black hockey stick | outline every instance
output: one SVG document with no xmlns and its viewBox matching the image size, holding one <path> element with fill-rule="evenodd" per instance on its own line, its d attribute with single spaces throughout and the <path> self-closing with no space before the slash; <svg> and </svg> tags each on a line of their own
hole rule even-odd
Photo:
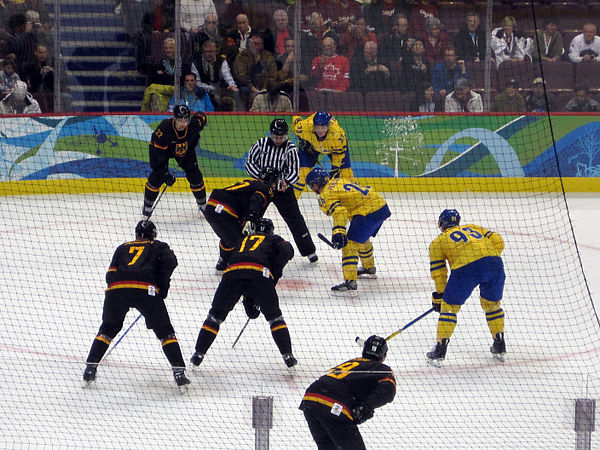
<svg viewBox="0 0 600 450">
<path fill-rule="evenodd" d="M 242 335 L 244 331 L 248 325 L 251 319 L 250 320 L 250 316 L 247 321 L 243 327 L 235 340 L 232 345 L 232 348 L 234 348 L 237 342 L 238 342 Z"/>
<path fill-rule="evenodd" d="M 317 236 L 324 242 L 329 246 L 334 249 L 336 249 L 336 248 L 331 241 L 322 234 L 320 233 L 318 233 Z"/>
<path fill-rule="evenodd" d="M 419 316 L 411 321 L 401 328 L 397 330 L 384 339 L 388 341 L 400 334 L 405 330 L 435 310 L 433 307 L 432 308 L 423 313 Z M 365 340 L 364 340 L 357 336 L 354 341 L 360 346 L 364 346 Z"/>
<path fill-rule="evenodd" d="M 146 219 L 146 220 L 150 220 L 151 217 L 155 209 L 163 195 L 166 190 L 169 186 L 167 183 L 163 183 L 165 184 L 159 195 L 155 201 Z M 180 164 L 181 163 L 177 162 L 177 166 L 173 175 L 175 178 L 175 176 L 177 172 L 180 168 Z M 169 172 L 168 168 L 166 172 Z"/>
</svg>

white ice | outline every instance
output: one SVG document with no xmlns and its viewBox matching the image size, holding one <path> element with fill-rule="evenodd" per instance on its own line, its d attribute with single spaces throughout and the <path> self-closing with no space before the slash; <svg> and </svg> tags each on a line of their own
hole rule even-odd
<svg viewBox="0 0 600 450">
<path fill-rule="evenodd" d="M 157 339 L 140 319 L 99 367 L 97 381 L 88 390 L 81 387 L 84 360 L 101 321 L 105 272 L 116 245 L 132 238 L 141 206 L 141 194 L 126 194 L 0 197 L 0 252 L 4 255 L 0 279 L 0 396 L 0 448 L 181 448 L 254 449 L 251 406 L 254 395 L 269 395 L 274 397 L 274 422 L 270 434 L 271 449 L 316 449 L 298 405 L 307 386 L 332 366 L 359 355 L 354 336 L 389 335 L 429 308 L 433 284 L 429 277 L 428 244 L 437 235 L 436 218 L 445 206 L 460 209 L 464 223 L 476 222 L 502 233 L 507 245 L 503 255 L 507 274 L 505 295 L 507 362 L 494 362 L 489 351 L 491 339 L 476 292 L 463 308 L 442 369 L 426 366 L 424 355 L 435 342 L 436 314 L 431 314 L 391 341 L 387 362 L 394 370 L 399 385 L 394 402 L 383 407 L 360 428 L 369 449 L 442 449 L 571 448 L 575 446 L 574 415 L 575 398 L 598 398 L 600 392 L 598 316 L 592 300 L 600 295 L 600 245 L 597 240 L 600 206 L 597 194 L 571 194 L 565 204 L 561 194 L 385 194 L 393 214 L 374 241 L 379 279 L 359 281 L 359 294 L 356 298 L 331 297 L 329 287 L 342 281 L 340 254 L 316 240 L 316 232 L 330 234 L 331 220 L 319 211 L 314 194 L 304 193 L 300 203 L 317 244 L 320 261 L 314 266 L 297 254 L 286 269 L 278 290 L 299 366 L 293 375 L 287 371 L 270 335 L 267 323 L 261 318 L 251 322 L 234 349 L 230 347 L 247 319 L 240 305 L 232 311 L 199 369 L 187 369 L 192 383 L 186 396 L 179 394 Z M 218 254 L 216 236 L 196 211 L 191 193 L 166 193 L 152 218 L 159 228 L 159 238 L 169 243 L 179 258 L 167 305 L 187 362 L 220 278 L 213 270 Z M 289 239 L 290 233 L 272 206 L 266 216 L 274 218 L 277 232 Z M 128 313 L 123 331 L 136 319 L 137 311 Z M 592 447 L 600 445 L 599 433 L 593 433 Z"/>
</svg>

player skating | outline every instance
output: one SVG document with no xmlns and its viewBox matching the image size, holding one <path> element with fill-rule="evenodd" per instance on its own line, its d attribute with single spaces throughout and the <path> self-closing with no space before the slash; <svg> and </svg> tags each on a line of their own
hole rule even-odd
<svg viewBox="0 0 600 450">
<path fill-rule="evenodd" d="M 349 360 L 335 367 L 310 385 L 304 395 L 300 407 L 303 412 L 314 440 L 320 450 L 338 449 L 351 450 L 366 450 L 358 425 L 373 417 L 375 409 L 393 401 L 396 393 L 396 380 L 390 367 L 383 363 L 387 354 L 388 346 L 385 339 L 375 335 L 368 338 L 363 346 L 362 357 Z"/>
<path fill-rule="evenodd" d="M 206 202 L 206 191 L 203 176 L 199 168 L 195 149 L 200 139 L 200 132 L 206 124 L 207 120 L 206 116 L 201 112 L 191 115 L 188 106 L 180 105 L 173 110 L 173 117 L 162 121 L 152 135 L 149 147 L 149 160 L 152 171 L 149 176 L 145 186 L 144 199 L 142 213 L 145 217 L 149 217 L 152 213 L 154 203 L 159 193 L 160 187 L 164 183 L 171 187 L 175 182 L 175 176 L 169 172 L 169 159 L 174 158 L 180 168 L 184 171 L 199 209 L 203 212 Z"/>
<path fill-rule="evenodd" d="M 101 325 L 92 345 L 86 361 L 86 367 L 82 379 L 89 384 L 96 379 L 97 366 L 105 354 L 114 338 L 122 328 L 124 319 L 130 308 L 136 308 L 145 318 L 147 328 L 153 330 L 156 336 L 161 342 L 162 348 L 172 368 L 176 384 L 182 388 L 191 382 L 185 376 L 185 366 L 180 347 L 167 311 L 164 300 L 167 296 L 170 285 L 170 276 L 178 264 L 176 256 L 167 244 L 156 239 L 157 229 L 151 221 L 143 220 L 138 223 L 135 229 L 135 240 L 120 245 L 114 253 L 106 277 L 108 286 L 106 290 Z"/>
<path fill-rule="evenodd" d="M 270 326 L 272 336 L 287 366 L 292 367 L 298 363 L 293 355 L 290 334 L 279 306 L 279 300 L 275 286 L 282 275 L 283 269 L 295 253 L 291 244 L 273 233 L 273 224 L 271 220 L 263 218 L 251 221 L 249 232 L 235 249 L 214 296 L 211 307 L 198 335 L 194 353 L 189 361 L 197 367 L 203 360 L 205 355 L 217 336 L 221 325 L 242 296 L 244 296 L 243 304 L 249 319 L 255 319 L 262 313 Z"/>
<path fill-rule="evenodd" d="M 504 337 L 504 312 L 500 306 L 504 287 L 505 277 L 503 262 L 500 256 L 504 248 L 504 242 L 500 234 L 474 224 L 460 225 L 461 217 L 456 209 L 446 209 L 439 216 L 438 225 L 442 233 L 432 241 L 429 248 L 430 260 L 430 272 L 435 284 L 436 290 L 433 294 L 433 308 L 440 313 L 437 329 L 437 341 L 435 346 L 427 355 L 429 364 L 439 367 L 445 358 L 449 341 L 457 323 L 457 314 L 474 289 L 479 285 L 481 306 L 485 312 L 487 323 L 494 340 L 490 350 L 494 358 L 504 361 L 506 351 Z M 448 261 L 451 270 L 449 278 L 446 263 Z"/>
<path fill-rule="evenodd" d="M 248 179 L 240 181 L 230 186 L 212 191 L 205 209 L 205 216 L 208 222 L 220 239 L 219 246 L 220 255 L 216 267 L 216 271 L 222 271 L 226 269 L 230 256 L 243 237 L 243 229 L 247 220 L 255 220 L 261 218 L 272 199 L 280 179 L 278 171 L 273 168 L 267 167 L 261 171 L 258 179 Z"/>
<path fill-rule="evenodd" d="M 319 195 L 319 206 L 324 213 L 333 218 L 332 241 L 334 248 L 342 250 L 342 265 L 344 277 L 344 282 L 331 288 L 334 293 L 356 293 L 358 276 L 374 278 L 376 273 L 373 246 L 369 238 L 376 236 L 382 224 L 391 214 L 385 200 L 370 186 L 362 186 L 343 178 L 330 178 L 326 170 L 319 168 L 315 168 L 306 176 L 306 183 L 308 187 Z M 363 267 L 358 269 L 359 257 Z M 346 230 L 347 221 L 351 221 L 348 230 Z"/>
<path fill-rule="evenodd" d="M 300 159 L 300 167 L 299 180 L 294 186 L 296 198 L 299 198 L 304 189 L 306 176 L 317 163 L 321 154 L 327 155 L 331 161 L 330 177 L 338 177 L 352 179 L 353 175 L 345 132 L 334 117 L 324 111 L 319 111 L 305 119 L 299 116 L 294 116 L 292 120 L 294 132 L 299 139 L 298 152 Z"/>
</svg>

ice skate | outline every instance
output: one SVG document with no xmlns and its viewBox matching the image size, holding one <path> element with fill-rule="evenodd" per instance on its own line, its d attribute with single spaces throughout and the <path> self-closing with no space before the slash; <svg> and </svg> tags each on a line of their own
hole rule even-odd
<svg viewBox="0 0 600 450">
<path fill-rule="evenodd" d="M 204 354 L 202 354 L 196 351 L 192 356 L 190 359 L 190 362 L 195 366 L 199 366 L 203 360 L 204 356 Z"/>
<path fill-rule="evenodd" d="M 174 369 L 173 372 L 174 379 L 181 392 L 182 393 L 183 393 L 187 392 L 188 386 L 191 382 L 185 375 L 185 369 Z"/>
<path fill-rule="evenodd" d="M 354 280 L 345 280 L 343 283 L 336 285 L 331 288 L 332 294 L 337 295 L 342 295 L 357 296 L 357 282 Z"/>
<path fill-rule="evenodd" d="M 87 364 L 86 368 L 84 371 L 83 375 L 84 387 L 88 386 L 96 380 L 96 376 L 97 368 L 98 364 L 94 363 L 89 363 L 91 364 Z"/>
<path fill-rule="evenodd" d="M 494 358 L 502 362 L 505 362 L 506 350 L 504 338 L 504 332 L 496 333 L 492 346 L 489 348 Z"/>
<path fill-rule="evenodd" d="M 285 363 L 288 368 L 292 368 L 297 365 L 298 361 L 297 360 L 293 355 L 292 353 L 287 353 L 283 355 L 283 358 Z"/>
<path fill-rule="evenodd" d="M 307 257 L 310 263 L 316 263 L 318 260 L 318 255 L 317 257 L 316 253 L 311 253 L 313 254 L 307 255 Z"/>
<path fill-rule="evenodd" d="M 144 203 L 142 210 L 142 214 L 145 219 L 148 219 L 152 214 L 152 209 L 153 211 L 152 205 L 148 205 Z"/>
<path fill-rule="evenodd" d="M 440 368 L 445 357 L 447 350 L 449 339 L 445 338 L 441 342 L 437 342 L 435 346 L 431 351 L 426 354 L 427 358 L 427 363 L 435 367 Z"/>
<path fill-rule="evenodd" d="M 357 274 L 359 278 L 370 279 L 377 279 L 376 270 L 375 266 L 370 268 L 359 267 L 357 271 Z"/>
</svg>

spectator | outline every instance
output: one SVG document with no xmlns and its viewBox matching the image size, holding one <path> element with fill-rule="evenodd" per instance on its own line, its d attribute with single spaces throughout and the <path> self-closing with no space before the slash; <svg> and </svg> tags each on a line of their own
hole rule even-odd
<svg viewBox="0 0 600 450">
<path fill-rule="evenodd" d="M 454 90 L 454 83 L 459 77 L 468 78 L 465 62 L 461 60 L 457 62 L 456 51 L 454 48 L 449 48 L 445 51 L 444 62 L 437 63 L 433 71 L 432 82 L 435 93 L 443 97 L 444 97 L 450 92 Z"/>
<path fill-rule="evenodd" d="M 218 15 L 213 0 L 180 0 L 181 28 L 186 31 L 192 34 L 197 34 L 204 25 L 205 17 L 209 14 Z"/>
<path fill-rule="evenodd" d="M 393 16 L 401 12 L 408 18 L 410 14 L 409 0 L 371 0 L 371 2 L 364 7 L 364 16 L 369 24 L 372 26 L 377 34 L 385 34 L 391 32 L 394 24 Z"/>
<path fill-rule="evenodd" d="M 21 13 L 11 14 L 8 23 L 9 33 L 11 34 L 4 48 L 4 53 L 7 54 L 14 53 L 16 57 L 16 71 L 18 72 L 25 62 L 33 60 L 35 48 L 37 41 L 36 35 L 32 32 L 26 32 L 27 22 L 26 15 Z"/>
<path fill-rule="evenodd" d="M 518 84 L 515 79 L 511 79 L 506 82 L 504 91 L 493 98 L 490 111 L 495 112 L 525 112 L 525 99 L 518 91 Z"/>
<path fill-rule="evenodd" d="M 423 36 L 427 31 L 427 20 L 433 17 L 437 18 L 438 14 L 437 7 L 429 0 L 409 0 L 410 8 L 408 15 L 410 19 L 410 27 L 409 31 L 416 36 Z"/>
<path fill-rule="evenodd" d="M 334 30 L 328 27 L 325 23 L 322 16 L 319 12 L 313 12 L 309 18 L 310 29 L 302 35 L 302 39 L 303 59 L 305 58 L 310 63 L 306 64 L 309 65 L 315 57 L 322 53 L 322 43 L 324 38 L 329 37 L 336 39 L 338 37 Z"/>
<path fill-rule="evenodd" d="M 263 37 L 258 33 L 253 33 L 249 40 L 248 47 L 244 50 L 236 57 L 234 65 L 234 71 L 240 91 L 243 93 L 247 106 L 251 104 L 254 95 L 265 88 L 269 82 L 274 82 L 277 77 L 277 68 L 272 54 L 263 48 Z"/>
<path fill-rule="evenodd" d="M 530 58 L 532 44 L 531 39 L 524 37 L 516 28 L 517 23 L 515 17 L 507 16 L 502 19 L 501 28 L 495 28 L 492 32 L 491 45 L 493 54 L 492 55 L 496 62 L 497 66 L 506 61 L 521 61 Z"/>
<path fill-rule="evenodd" d="M 330 37 L 325 37 L 322 44 L 323 50 L 323 54 L 315 58 L 312 62 L 311 75 L 315 83 L 316 90 L 327 90 L 341 92 L 347 91 L 350 85 L 350 76 L 349 72 L 350 68 L 349 61 L 346 57 L 336 54 L 336 44 L 334 39 Z"/>
<path fill-rule="evenodd" d="M 320 5 L 318 0 L 303 0 L 301 6 L 301 19 L 303 23 L 302 28 L 302 32 L 307 32 L 313 28 L 313 14 L 316 13 L 323 18 L 323 12 L 324 14 L 326 9 L 324 5 Z"/>
<path fill-rule="evenodd" d="M 268 16 L 258 13 L 253 20 L 253 33 L 258 33 L 262 36 L 263 40 L 263 49 L 269 52 L 275 57 L 275 40 L 274 35 L 272 31 L 269 27 L 268 20 Z"/>
<path fill-rule="evenodd" d="M 385 65 L 380 62 L 378 55 L 378 47 L 376 42 L 368 41 L 364 46 L 362 52 L 356 54 L 351 64 L 350 77 L 352 89 L 360 91 L 366 94 L 368 92 L 389 90 L 391 88 L 390 69 Z"/>
<path fill-rule="evenodd" d="M 175 20 L 175 0 L 154 0 L 155 4 L 153 9 L 145 13 L 142 18 L 142 33 L 149 34 L 156 32 L 168 32 L 174 30 Z"/>
<path fill-rule="evenodd" d="M 427 32 L 423 36 L 423 40 L 425 47 L 425 53 L 427 61 L 431 64 L 434 64 L 443 61 L 445 52 L 449 45 L 446 33 L 441 31 L 441 21 L 435 17 L 429 17 L 426 21 Z"/>
<path fill-rule="evenodd" d="M 377 37 L 374 33 L 370 31 L 365 18 L 360 17 L 355 24 L 351 23 L 348 28 L 340 37 L 340 45 L 341 53 L 350 60 L 354 57 L 356 51 L 362 53 L 365 43 L 371 41 L 377 43 Z"/>
<path fill-rule="evenodd" d="M 279 9 L 274 12 L 273 17 L 275 25 L 275 33 L 274 37 L 275 43 L 275 55 L 278 57 L 282 55 L 286 52 L 285 44 L 287 39 L 293 38 L 293 33 L 292 29 L 289 25 L 289 21 L 287 12 L 283 9 Z"/>
<path fill-rule="evenodd" d="M 50 93 L 54 92 L 54 70 L 48 61 L 48 56 L 47 47 L 42 44 L 38 44 L 34 53 L 35 59 L 32 61 L 25 63 L 21 71 L 23 76 L 22 79 L 27 83 L 29 92 L 33 94 L 40 92 L 45 92 Z"/>
<path fill-rule="evenodd" d="M 385 63 L 388 64 L 392 62 L 401 62 L 410 53 L 410 49 L 414 42 L 414 38 L 408 34 L 409 22 L 405 15 L 400 13 L 395 16 L 392 31 L 384 36 L 380 43 L 380 54 Z"/>
<path fill-rule="evenodd" d="M 292 112 L 292 104 L 288 95 L 280 90 L 280 84 L 277 82 L 270 82 L 266 89 L 258 92 L 254 98 L 249 112 Z"/>
<path fill-rule="evenodd" d="M 525 99 L 526 111 L 531 112 L 540 112 L 555 111 L 555 100 L 554 95 L 550 92 L 545 92 L 545 81 L 540 77 L 534 79 L 532 84 L 533 88 L 531 93 Z"/>
<path fill-rule="evenodd" d="M 37 42 L 49 46 L 53 46 L 53 41 L 50 33 L 49 32 L 49 24 L 43 25 L 40 18 L 40 13 L 34 10 L 28 10 L 25 14 L 27 22 L 26 23 L 26 32 L 30 32 L 34 34 Z"/>
<path fill-rule="evenodd" d="M 458 59 L 466 61 L 481 61 L 485 60 L 486 52 L 486 36 L 484 31 L 480 25 L 480 15 L 475 12 L 469 12 L 466 17 L 466 21 L 461 27 L 459 31 L 454 37 L 453 42 L 456 49 Z"/>
<path fill-rule="evenodd" d="M 204 21 L 204 24 L 200 31 L 192 37 L 192 55 L 202 53 L 204 43 L 210 40 L 214 42 L 217 46 L 218 49 L 223 39 L 218 27 L 218 18 L 216 14 L 207 14 Z"/>
<path fill-rule="evenodd" d="M 427 86 L 431 85 L 432 78 L 430 65 L 428 64 L 424 53 L 425 49 L 424 44 L 422 39 L 416 39 L 412 47 L 409 57 L 402 61 L 402 90 L 409 92 L 422 92 Z"/>
<path fill-rule="evenodd" d="M 9 55 L 4 59 L 3 68 L 0 72 L 0 96 L 3 98 L 10 92 L 14 90 L 18 81 L 20 81 L 20 77 L 16 71 L 16 60 L 13 56 Z"/>
<path fill-rule="evenodd" d="M 8 93 L 0 102 L 0 114 L 4 115 L 15 114 L 39 114 L 41 111 L 39 104 L 27 90 L 27 85 L 22 81 L 17 81 L 14 90 Z"/>
<path fill-rule="evenodd" d="M 224 41 L 224 49 L 226 53 L 229 64 L 232 65 L 239 54 L 246 49 L 252 30 L 249 24 L 249 20 L 247 15 L 242 13 L 237 15 L 235 19 L 236 29 L 227 35 Z"/>
<path fill-rule="evenodd" d="M 536 32 L 537 38 L 533 43 L 532 58 L 535 63 L 540 62 L 540 56 L 542 61 L 559 61 L 564 52 L 562 35 L 557 31 L 559 20 L 554 17 L 546 17 L 543 21 L 543 30 L 539 30 Z M 538 50 L 538 41 L 540 45 Z"/>
<path fill-rule="evenodd" d="M 290 38 L 285 41 L 285 53 L 278 58 L 277 58 L 276 62 L 278 69 L 278 74 L 277 78 L 282 85 L 281 88 L 290 94 L 293 90 L 294 76 L 294 61 L 295 57 L 294 48 L 294 39 Z M 303 60 L 300 61 L 301 66 L 300 67 L 299 82 L 303 85 L 309 79 L 306 73 L 308 73 L 310 68 L 306 68 L 302 66 Z"/>
<path fill-rule="evenodd" d="M 586 62 L 597 62 L 600 54 L 600 37 L 597 36 L 597 29 L 595 25 L 591 23 L 586 23 L 583 28 L 583 33 L 580 34 L 574 37 L 570 44 L 569 57 L 571 61 L 575 63 Z"/>
<path fill-rule="evenodd" d="M 565 110 L 569 112 L 596 112 L 600 111 L 600 103 L 590 98 L 589 91 L 589 87 L 581 85 L 576 87 L 575 91 L 577 95 L 565 105 Z"/>
<path fill-rule="evenodd" d="M 214 107 L 207 93 L 196 86 L 196 74 L 190 72 L 183 75 L 183 86 L 180 92 L 180 103 L 185 105 L 193 112 L 214 112 Z M 173 112 L 175 105 L 175 95 L 173 95 L 170 101 L 167 109 L 169 112 Z"/>
<path fill-rule="evenodd" d="M 468 79 L 464 78 L 458 78 L 455 83 L 455 90 L 448 94 L 445 99 L 444 110 L 446 112 L 483 112 L 483 102 L 481 96 L 477 93 L 470 90 L 470 85 Z"/>
<path fill-rule="evenodd" d="M 331 25 L 336 32 L 340 34 L 347 30 L 349 25 L 357 22 L 358 18 L 362 17 L 361 5 L 355 0 L 340 0 L 337 2 L 329 2 L 330 11 L 331 11 L 329 16 L 333 18 Z"/>
<path fill-rule="evenodd" d="M 443 107 L 440 100 L 442 97 L 436 95 L 433 86 L 430 85 L 424 90 L 422 94 L 417 96 L 417 100 L 418 104 L 417 109 L 420 112 L 443 112 Z"/>
<path fill-rule="evenodd" d="M 197 86 L 202 90 L 208 93 L 212 103 L 216 110 L 221 111 L 227 111 L 240 110 L 242 107 L 241 100 L 239 96 L 238 89 L 226 58 L 224 54 L 217 54 L 217 45 L 212 39 L 204 42 L 201 54 L 194 54 L 193 59 L 192 72 L 197 73 Z"/>
</svg>

